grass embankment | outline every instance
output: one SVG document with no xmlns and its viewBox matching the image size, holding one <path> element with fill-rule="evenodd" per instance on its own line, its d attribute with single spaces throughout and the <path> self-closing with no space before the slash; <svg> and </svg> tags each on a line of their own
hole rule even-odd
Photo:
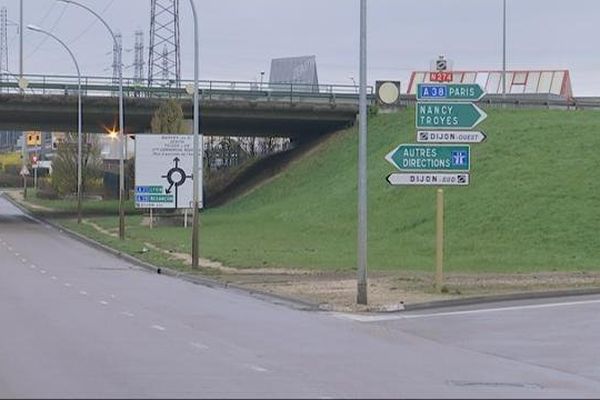
<svg viewBox="0 0 600 400">
<path fill-rule="evenodd" d="M 597 270 L 600 266 L 596 251 L 600 246 L 600 237 L 596 232 L 600 209 L 600 191 L 594 173 L 600 141 L 597 129 L 600 124 L 600 113 L 544 110 L 491 110 L 488 119 L 480 126 L 488 135 L 487 142 L 472 146 L 472 182 L 469 188 L 446 188 L 446 271 L 451 272 L 523 272 Z M 232 203 L 202 213 L 201 250 L 204 256 L 237 267 L 292 267 L 328 270 L 354 270 L 356 262 L 357 132 L 355 127 L 332 137 L 302 159 L 294 163 L 274 180 Z M 435 188 L 389 186 L 384 178 L 394 169 L 383 157 L 399 143 L 415 143 L 414 108 L 397 114 L 381 115 L 370 119 L 369 127 L 369 269 L 383 271 L 431 271 L 434 262 Z M 190 229 L 167 227 L 152 230 L 140 225 L 141 217 L 128 217 L 128 235 L 138 243 L 148 242 L 179 252 L 188 252 L 190 245 Z M 95 218 L 94 222 L 106 228 L 117 228 L 116 218 Z"/>
</svg>

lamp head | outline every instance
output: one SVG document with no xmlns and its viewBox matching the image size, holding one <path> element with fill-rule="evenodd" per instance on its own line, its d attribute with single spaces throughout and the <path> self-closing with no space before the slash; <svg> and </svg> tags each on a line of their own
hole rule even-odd
<svg viewBox="0 0 600 400">
<path fill-rule="evenodd" d="M 35 25 L 31 24 L 29 24 L 28 26 L 27 24 L 27 29 L 38 32 L 43 32 L 43 29 Z"/>
</svg>

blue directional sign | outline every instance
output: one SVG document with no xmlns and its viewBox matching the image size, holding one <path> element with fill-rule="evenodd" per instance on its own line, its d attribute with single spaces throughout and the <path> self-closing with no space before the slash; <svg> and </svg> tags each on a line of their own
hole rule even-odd
<svg viewBox="0 0 600 400">
<path fill-rule="evenodd" d="M 439 100 L 462 101 L 479 101 L 485 94 L 480 85 L 476 84 L 436 84 L 424 83 L 417 85 L 417 100 L 421 101 L 425 100 Z"/>
</svg>

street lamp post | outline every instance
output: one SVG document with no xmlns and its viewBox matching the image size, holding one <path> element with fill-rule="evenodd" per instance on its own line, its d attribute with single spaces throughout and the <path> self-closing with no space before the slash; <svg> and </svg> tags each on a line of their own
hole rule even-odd
<svg viewBox="0 0 600 400">
<path fill-rule="evenodd" d="M 203 138 L 199 131 L 199 95 L 198 91 L 199 71 L 199 37 L 197 12 L 193 0 L 190 0 L 194 22 L 194 101 L 193 124 L 193 201 L 194 206 L 192 236 L 192 268 L 198 268 L 199 264 L 199 219 L 200 197 L 200 190 L 203 184 Z"/>
<path fill-rule="evenodd" d="M 119 157 L 119 238 L 124 241 L 125 235 L 124 202 L 125 193 L 124 176 L 124 149 L 126 145 L 126 142 L 124 134 L 123 89 L 122 68 L 122 47 L 120 46 L 115 34 L 108 24 L 100 15 L 90 8 L 74 0 L 57 0 L 57 1 L 78 6 L 89 12 L 99 19 L 109 32 L 118 51 L 118 63 L 119 85 L 119 135 L 121 142 Z"/>
<path fill-rule="evenodd" d="M 53 34 L 34 25 L 29 25 L 26 27 L 30 30 L 44 34 L 54 39 L 65 48 L 71 57 L 77 70 L 78 78 L 78 151 L 77 162 L 78 168 L 77 175 L 77 205 L 78 223 L 81 223 L 82 217 L 82 110 L 81 87 L 81 74 L 79 65 L 74 55 L 67 45 L 63 41 Z"/>
<path fill-rule="evenodd" d="M 360 75 L 359 82 L 360 86 L 359 91 L 359 125 L 358 180 L 358 253 L 357 304 L 367 305 L 367 95 L 366 91 L 367 69 L 367 0 L 360 0 Z"/>
<path fill-rule="evenodd" d="M 502 69 L 502 98 L 504 102 L 503 107 L 505 106 L 506 94 L 506 0 L 503 0 L 503 46 Z"/>
</svg>

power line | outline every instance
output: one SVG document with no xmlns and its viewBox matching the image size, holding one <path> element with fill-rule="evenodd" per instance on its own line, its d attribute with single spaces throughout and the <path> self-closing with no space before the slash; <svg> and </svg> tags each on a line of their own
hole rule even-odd
<svg viewBox="0 0 600 400">
<path fill-rule="evenodd" d="M 77 42 L 85 35 L 98 23 L 98 19 L 94 19 L 92 23 L 90 24 L 77 35 L 72 39 L 67 42 L 70 46 L 71 45 Z M 114 4 L 115 0 L 111 0 L 99 14 L 101 15 L 101 16 L 105 14 L 108 9 Z"/>
<path fill-rule="evenodd" d="M 66 3 L 63 7 L 61 14 L 60 14 L 48 31 L 48 32 L 52 33 L 57 26 L 60 21 L 63 17 L 65 13 L 67 8 L 67 4 Z M 25 59 L 28 59 L 35 54 L 48 39 L 51 36 L 45 35 L 44 37 L 39 43 L 34 50 L 27 55 L 26 54 Z"/>
</svg>

